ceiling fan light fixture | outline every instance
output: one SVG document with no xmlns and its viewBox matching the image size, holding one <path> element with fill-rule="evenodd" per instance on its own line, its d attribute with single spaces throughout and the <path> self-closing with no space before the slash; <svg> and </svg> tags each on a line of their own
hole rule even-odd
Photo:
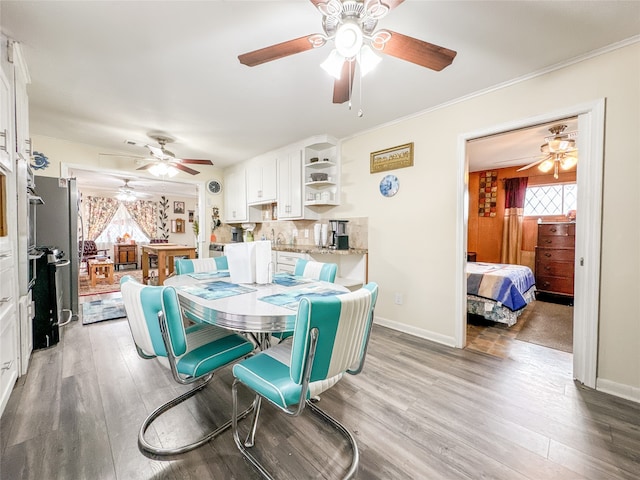
<svg viewBox="0 0 640 480">
<path fill-rule="evenodd" d="M 541 163 L 538 167 L 539 170 L 545 173 L 550 171 L 553 167 L 555 162 L 551 159 L 547 159 Z"/>
<path fill-rule="evenodd" d="M 362 47 L 363 43 L 363 33 L 359 25 L 353 21 L 345 21 L 338 29 L 335 36 L 335 45 L 338 52 L 345 58 L 351 58 L 358 54 Z"/>
<path fill-rule="evenodd" d="M 122 202 L 131 202 L 136 200 L 137 198 L 133 193 L 122 191 L 123 192 L 119 192 L 116 196 L 116 199 Z"/>
<path fill-rule="evenodd" d="M 171 178 L 178 174 L 178 170 L 171 165 L 167 165 L 163 163 L 157 163 L 148 169 L 149 173 L 157 177 L 167 177 Z"/>
<path fill-rule="evenodd" d="M 565 155 L 564 155 L 560 162 L 562 169 L 567 170 L 577 165 L 577 158 L 573 156 Z"/>
<path fill-rule="evenodd" d="M 343 65 L 345 58 L 335 49 L 333 49 L 325 61 L 320 66 L 330 75 L 337 79 L 340 79 Z"/>
<path fill-rule="evenodd" d="M 375 69 L 376 66 L 382 61 L 381 57 L 380 57 L 373 52 L 372 48 L 365 44 L 360 51 L 359 60 L 361 75 L 363 77 L 368 73 Z"/>
</svg>

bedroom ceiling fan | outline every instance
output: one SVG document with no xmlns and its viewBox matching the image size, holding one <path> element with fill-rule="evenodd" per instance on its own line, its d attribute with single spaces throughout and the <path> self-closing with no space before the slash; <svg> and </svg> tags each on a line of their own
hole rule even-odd
<svg viewBox="0 0 640 480">
<path fill-rule="evenodd" d="M 538 165 L 538 169 L 544 172 L 548 172 L 554 169 L 554 178 L 558 180 L 559 169 L 568 170 L 577 164 L 577 150 L 575 146 L 575 141 L 569 133 L 563 133 L 567 126 L 563 124 L 558 124 L 548 128 L 553 136 L 547 138 L 545 143 L 540 147 L 543 157 L 517 170 L 518 172 L 523 171 Z"/>
<path fill-rule="evenodd" d="M 148 163 L 137 169 L 140 170 L 148 170 L 152 175 L 160 177 L 168 176 L 171 177 L 175 176 L 179 170 L 194 175 L 200 174 L 200 172 L 185 165 L 186 164 L 213 165 L 212 160 L 198 159 L 185 159 L 176 157 L 174 153 L 165 148 L 166 144 L 174 142 L 174 138 L 161 134 L 155 134 L 153 133 L 148 136 L 156 141 L 159 146 L 144 144 L 130 140 L 124 140 L 127 145 L 141 146 L 147 148 L 151 157 Z"/>
<path fill-rule="evenodd" d="M 316 33 L 246 53 L 238 56 L 239 61 L 243 64 L 251 67 L 323 46 L 330 41 L 335 42 L 335 47 L 322 65 L 325 70 L 335 77 L 333 103 L 341 104 L 351 99 L 351 95 L 356 62 L 359 66 L 359 72 L 362 77 L 381 60 L 373 50 L 428 68 L 439 71 L 451 64 L 458 52 L 386 29 L 376 30 L 378 22 L 392 9 L 401 4 L 405 0 L 310 0 L 322 15 L 322 25 L 324 33 Z"/>
<path fill-rule="evenodd" d="M 134 188 L 129 185 L 129 179 L 124 179 L 124 185 L 119 188 L 115 198 L 123 202 L 129 202 L 137 200 L 139 198 L 144 198 L 150 196 L 150 195 L 136 191 Z"/>
</svg>

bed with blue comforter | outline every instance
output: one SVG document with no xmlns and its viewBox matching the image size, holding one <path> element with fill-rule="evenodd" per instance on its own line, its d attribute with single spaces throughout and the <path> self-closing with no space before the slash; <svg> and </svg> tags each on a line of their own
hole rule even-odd
<svg viewBox="0 0 640 480">
<path fill-rule="evenodd" d="M 473 262 L 467 262 L 467 293 L 468 313 L 480 315 L 489 320 L 506 324 L 510 326 L 516 323 L 519 316 L 528 303 L 535 299 L 535 279 L 532 271 L 529 267 L 518 265 Z"/>
</svg>

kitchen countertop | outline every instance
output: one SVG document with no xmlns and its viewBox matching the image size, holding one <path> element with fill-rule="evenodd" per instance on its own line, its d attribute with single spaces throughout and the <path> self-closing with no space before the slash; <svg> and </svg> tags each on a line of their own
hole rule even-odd
<svg viewBox="0 0 640 480">
<path fill-rule="evenodd" d="M 347 250 L 341 250 L 325 248 L 320 248 L 315 245 L 296 245 L 272 244 L 272 251 L 277 251 L 298 253 L 320 255 L 324 254 L 335 255 L 363 255 L 368 253 L 368 249 L 358 248 L 351 248 Z M 223 246 L 229 243 L 216 242 L 210 245 L 209 249 L 214 250 L 213 246 Z"/>
</svg>

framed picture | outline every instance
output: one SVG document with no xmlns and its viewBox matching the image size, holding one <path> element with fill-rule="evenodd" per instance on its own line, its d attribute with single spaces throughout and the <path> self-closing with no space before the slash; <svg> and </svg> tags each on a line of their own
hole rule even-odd
<svg viewBox="0 0 640 480">
<path fill-rule="evenodd" d="M 173 213 L 176 214 L 184 214 L 185 212 L 185 203 L 181 201 L 174 201 L 174 209 Z"/>
<path fill-rule="evenodd" d="M 193 210 L 189 210 L 188 213 L 188 222 L 193 223 L 194 221 L 194 212 Z"/>
<path fill-rule="evenodd" d="M 413 150 L 414 144 L 410 143 L 382 150 L 371 153 L 370 158 L 370 173 L 375 173 L 413 166 L 414 158 L 414 154 Z"/>
</svg>

